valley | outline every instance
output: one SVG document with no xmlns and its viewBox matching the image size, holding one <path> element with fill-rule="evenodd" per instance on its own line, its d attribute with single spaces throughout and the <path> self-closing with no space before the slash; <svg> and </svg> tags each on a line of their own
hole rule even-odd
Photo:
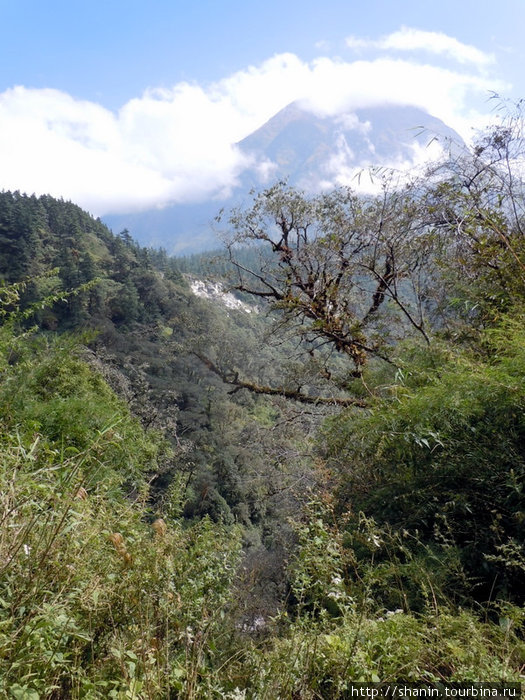
<svg viewBox="0 0 525 700">
<path fill-rule="evenodd" d="M 243 190 L 224 202 L 222 247 L 208 230 L 202 242 L 191 236 L 187 256 L 169 255 L 154 216 L 148 237 L 130 226 L 117 233 L 70 201 L 9 191 L 0 194 L 0 693 L 9 698 L 124 698 L 329 699 L 349 697 L 353 684 L 520 684 L 525 662 L 524 605 L 525 283 L 524 192 L 517 159 L 523 154 L 519 105 L 504 125 L 481 134 L 473 148 L 462 145 L 401 184 L 387 168 L 375 175 L 380 190 L 366 193 L 329 178 L 326 144 L 345 144 L 349 168 L 364 166 L 372 152 L 400 163 L 413 151 L 413 142 L 398 136 L 421 112 L 398 109 L 398 121 L 378 108 L 355 113 L 357 121 L 315 117 L 292 104 L 240 145 L 277 177 L 266 185 L 246 171 Z M 324 178 L 315 191 L 305 185 L 313 176 Z"/>
</svg>

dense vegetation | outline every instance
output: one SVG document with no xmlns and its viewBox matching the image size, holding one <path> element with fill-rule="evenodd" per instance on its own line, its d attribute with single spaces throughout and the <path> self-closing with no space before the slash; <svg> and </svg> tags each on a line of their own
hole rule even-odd
<svg viewBox="0 0 525 700">
<path fill-rule="evenodd" d="M 523 491 L 525 464 L 525 244 L 523 207 L 521 115 L 512 114 L 474 147 L 429 172 L 426 181 L 396 187 L 385 177 L 380 196 L 362 199 L 345 190 L 311 198 L 280 183 L 257 196 L 251 209 L 232 213 L 227 253 L 178 261 L 136 245 L 127 231 L 117 236 L 70 202 L 6 192 L 0 196 L 0 694 L 12 698 L 344 698 L 351 681 L 520 681 L 525 663 L 525 497 Z M 220 299 L 202 300 L 191 293 L 187 276 L 204 276 L 204 265 L 215 280 L 228 281 L 259 313 L 227 309 Z"/>
</svg>

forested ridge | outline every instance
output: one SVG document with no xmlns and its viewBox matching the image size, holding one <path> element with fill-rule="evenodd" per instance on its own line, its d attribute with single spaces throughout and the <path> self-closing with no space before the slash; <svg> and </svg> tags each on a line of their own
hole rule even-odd
<svg viewBox="0 0 525 700">
<path fill-rule="evenodd" d="M 352 682 L 520 682 L 524 673 L 525 507 L 525 258 L 522 114 L 517 108 L 469 149 L 456 149 L 448 160 L 430 167 L 424 180 L 398 182 L 394 173 L 376 172 L 378 194 L 364 197 L 347 189 L 311 196 L 280 182 L 254 196 L 252 206 L 217 217 L 226 243 L 220 251 L 181 260 L 136 244 L 128 230 L 116 235 L 73 203 L 13 192 L 0 192 L 0 694 L 13 698 L 344 698 Z M 210 277 L 254 308 L 251 313 L 193 295 L 190 280 Z"/>
</svg>

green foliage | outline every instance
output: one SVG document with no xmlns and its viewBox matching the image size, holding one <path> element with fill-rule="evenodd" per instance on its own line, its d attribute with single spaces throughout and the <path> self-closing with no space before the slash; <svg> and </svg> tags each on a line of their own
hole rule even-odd
<svg viewBox="0 0 525 700">
<path fill-rule="evenodd" d="M 48 454 L 46 462 L 35 455 L 37 448 L 28 454 L 34 471 L 28 473 L 28 459 L 20 458 L 20 447 L 2 451 L 15 476 L 2 475 L 3 513 L 2 559 L 0 657 L 2 692 L 11 691 L 18 685 L 46 697 L 53 689 L 58 697 L 126 697 L 132 691 L 156 698 L 194 686 L 216 655 L 208 644 L 213 635 L 218 646 L 222 631 L 222 617 L 238 554 L 238 535 L 204 522 L 187 531 L 174 521 L 156 531 L 143 520 L 148 511 L 141 499 L 132 501 L 79 485 L 77 458 L 60 461 L 60 455 Z"/>
<path fill-rule="evenodd" d="M 170 517 L 155 520 L 148 504 L 148 477 L 170 453 L 160 436 L 145 433 L 100 377 L 75 355 L 74 341 L 63 337 L 53 343 L 13 337 L 9 329 L 3 328 L 0 349 L 11 361 L 2 363 L 0 417 L 0 693 L 8 697 L 106 698 L 165 697 L 172 693 L 185 697 L 198 697 L 202 677 L 208 676 L 211 660 L 220 665 L 223 619 L 240 552 L 240 532 L 203 520 L 189 528 Z M 171 489 L 171 500 L 180 500 L 180 493 Z"/>
<path fill-rule="evenodd" d="M 166 448 L 160 441 L 152 442 L 145 440 L 137 420 L 132 418 L 101 377 L 93 372 L 79 357 L 74 340 L 63 337 L 47 343 L 44 339 L 32 339 L 31 344 L 20 350 L 16 361 L 3 376 L 0 410 L 4 430 L 17 430 L 24 440 L 31 440 L 32 434 L 40 434 L 47 449 L 64 451 L 66 455 L 83 454 L 82 468 L 89 480 L 106 479 L 113 473 L 120 481 L 141 481 L 145 472 L 154 473 L 158 462 L 162 461 Z M 95 438 L 97 447 L 86 453 L 88 446 L 93 447 Z M 9 340 L 4 350 L 9 348 Z"/>
<path fill-rule="evenodd" d="M 81 449 L 95 431 L 113 423 L 113 415 L 118 412 L 113 399 L 96 411 L 96 391 L 87 397 L 78 364 L 79 356 L 64 340 L 54 341 L 54 336 L 66 330 L 89 330 L 81 339 L 93 352 L 82 353 L 127 403 L 144 426 L 162 431 L 176 449 L 176 458 L 164 461 L 155 478 L 155 497 L 162 500 L 164 491 L 182 470 L 186 475 L 184 494 L 187 518 L 198 518 L 208 515 L 215 520 L 251 522 L 261 527 L 263 519 L 276 517 L 275 509 L 271 515 L 265 499 L 283 460 L 274 460 L 275 442 L 265 437 L 265 450 L 255 456 L 245 447 L 247 434 L 263 432 L 255 414 L 266 409 L 264 399 L 256 401 L 245 395 L 231 396 L 220 380 L 213 377 L 191 351 L 204 347 L 218 362 L 230 362 L 252 376 L 279 381 L 282 373 L 281 362 L 275 362 L 276 348 L 267 347 L 262 339 L 268 323 L 264 317 L 231 311 L 198 298 L 190 292 L 176 262 L 162 251 L 145 250 L 136 245 L 127 230 L 116 236 L 75 205 L 48 197 L 33 198 L 15 193 L 1 193 L 0 210 L 9 213 L 16 202 L 16 213 L 8 219 L 14 233 L 22 214 L 31 223 L 33 206 L 46 214 L 32 230 L 33 238 L 27 254 L 38 261 L 39 276 L 0 289 L 13 296 L 6 308 L 20 307 L 9 323 L 33 324 L 47 336 L 40 352 L 57 358 L 38 370 L 47 373 L 50 390 L 59 377 L 71 376 L 71 388 L 48 403 L 35 399 L 39 377 L 33 377 L 32 369 L 4 400 L 24 405 L 24 420 L 49 434 L 69 441 L 69 448 Z M 0 260 L 0 275 L 8 276 L 15 263 L 8 250 Z M 294 428 L 290 439 L 283 439 L 283 449 L 294 442 L 299 431 Z M 281 410 L 272 408 L 273 424 L 281 416 Z M 119 437 L 124 429 L 119 423 L 113 430 Z M 286 362 L 288 347 L 278 354 Z M 135 460 L 129 457 L 130 475 Z M 129 435 L 139 435 L 134 427 Z"/>
<path fill-rule="evenodd" d="M 285 612 L 275 622 L 280 634 L 272 634 L 261 649 L 252 644 L 247 651 L 241 667 L 252 671 L 245 676 L 246 697 L 269 698 L 345 698 L 352 682 L 377 683 L 413 682 L 417 683 L 456 682 L 484 682 L 489 678 L 504 682 L 521 681 L 520 669 L 525 652 L 522 636 L 523 610 L 511 605 L 499 610 L 499 626 L 480 619 L 472 612 L 450 609 L 446 604 L 420 614 L 407 612 L 400 608 L 378 609 L 371 580 L 359 575 L 349 580 L 348 572 L 358 566 L 361 574 L 366 573 L 359 563 L 358 540 L 354 539 L 353 550 L 345 540 L 346 535 L 331 507 L 318 502 L 308 507 L 306 523 L 297 526 L 298 550 L 290 565 L 291 586 L 300 603 L 292 620 Z M 362 519 L 360 529 L 364 545 L 373 551 L 386 544 L 382 533 L 371 521 Z M 384 572 L 380 570 L 375 574 L 379 580 Z"/>
<path fill-rule="evenodd" d="M 524 572 L 519 558 L 509 557 L 513 543 L 524 542 L 525 504 L 522 487 L 525 467 L 523 448 L 525 437 L 524 411 L 525 339 L 521 314 L 485 335 L 484 353 L 490 359 L 459 353 L 441 357 L 434 369 L 428 366 L 429 357 L 413 358 L 389 389 L 390 394 L 363 415 L 343 415 L 329 420 L 324 435 L 331 461 L 341 476 L 340 507 L 363 512 L 398 532 L 405 531 L 434 551 L 435 561 L 442 559 L 441 571 L 449 569 L 447 593 L 464 600 L 473 596 L 479 600 L 508 595 L 522 603 Z M 459 555 L 464 580 L 460 586 L 458 569 L 450 566 L 450 552 Z"/>
<path fill-rule="evenodd" d="M 291 625 L 287 635 L 273 641 L 262 657 L 255 650 L 249 655 L 253 666 L 253 681 L 246 697 L 291 699 L 298 697 L 331 699 L 348 697 L 349 686 L 354 682 L 374 683 L 417 682 L 486 682 L 487 678 L 510 682 L 520 682 L 519 668 L 525 649 L 519 637 L 496 626 L 482 623 L 470 612 L 452 613 L 444 611 L 439 615 L 416 616 L 398 611 L 387 611 L 383 617 L 368 618 L 354 614 L 329 622 L 325 620 L 316 623 L 301 619 Z"/>
<path fill-rule="evenodd" d="M 345 189 L 311 198 L 279 184 L 258 196 L 249 212 L 234 212 L 233 268 L 229 255 L 175 262 L 162 251 L 140 249 L 126 230 L 117 236 L 72 203 L 5 192 L 0 194 L 0 530 L 0 695 L 15 698 L 269 698 L 344 698 L 350 682 L 520 680 L 524 662 L 525 518 L 525 382 L 523 192 L 513 165 L 523 157 L 521 122 L 511 121 L 410 189 L 384 188 L 381 198 L 360 198 Z M 202 275 L 205 264 L 215 278 L 235 274 L 237 289 L 271 301 L 277 333 L 270 336 L 268 317 L 227 310 L 191 295 L 181 271 Z M 310 399 L 307 412 L 274 393 L 272 399 L 248 393 L 239 376 Z M 318 395 L 349 396 L 358 407 L 342 413 L 314 404 Z"/>
<path fill-rule="evenodd" d="M 522 100 L 515 104 L 499 101 L 499 123 L 478 135 L 473 148 L 463 148 L 455 157 L 440 163 L 428 173 L 423 192 L 422 204 L 433 227 L 436 244 L 436 261 L 440 271 L 434 283 L 434 295 L 441 298 L 441 306 L 447 325 L 454 327 L 459 317 L 472 330 L 480 326 L 490 326 L 501 314 L 522 303 L 525 292 L 525 240 L 523 224 L 525 202 L 523 182 L 524 136 L 524 104 Z"/>
<path fill-rule="evenodd" d="M 326 523 L 330 512 L 320 504 L 310 504 L 309 511 L 311 518 L 304 524 L 297 528 L 298 550 L 291 567 L 291 591 L 299 614 L 323 617 L 328 613 L 333 616 L 338 616 L 355 608 L 355 600 L 347 591 L 344 579 L 349 557 L 344 548 L 340 532 L 336 526 L 329 527 Z"/>
<path fill-rule="evenodd" d="M 31 283 L 26 285 L 21 301 L 25 307 L 43 298 L 42 276 L 54 268 L 59 288 L 64 292 L 76 290 L 74 295 L 37 314 L 36 319 L 44 328 L 53 329 L 84 325 L 95 326 L 104 318 L 117 327 L 128 327 L 139 321 L 143 323 L 152 322 L 173 310 L 176 287 L 183 282 L 173 260 L 169 261 L 160 253 L 152 256 L 133 242 L 127 231 L 116 237 L 104 225 L 70 202 L 59 201 L 48 196 L 39 197 L 22 195 L 18 193 L 2 192 L 0 196 L 0 241 L 4 240 L 0 257 L 0 278 L 10 283 L 30 277 Z M 162 270 L 162 276 L 154 271 L 151 256 Z"/>
</svg>

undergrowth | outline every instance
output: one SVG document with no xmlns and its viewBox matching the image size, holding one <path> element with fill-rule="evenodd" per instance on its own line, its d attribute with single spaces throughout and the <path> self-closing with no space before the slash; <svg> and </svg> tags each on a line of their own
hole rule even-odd
<svg viewBox="0 0 525 700">
<path fill-rule="evenodd" d="M 175 478 L 160 507 L 151 505 L 149 482 L 167 461 L 176 465 L 177 455 L 160 434 L 145 431 L 99 375 L 79 358 L 75 340 L 37 338 L 6 322 L 0 332 L 0 696 L 19 700 L 101 698 L 129 699 L 210 698 L 274 700 L 345 697 L 350 682 L 439 681 L 520 681 L 525 659 L 522 607 L 494 601 L 487 607 L 461 607 L 446 594 L 451 578 L 441 580 L 445 563 L 458 579 L 468 575 L 457 549 L 448 542 L 430 543 L 357 512 L 339 513 L 328 497 L 316 500 L 295 525 L 297 550 L 288 564 L 289 595 L 280 612 L 253 631 L 239 623 L 238 577 L 242 554 L 241 527 L 204 519 L 187 522 L 181 517 L 182 486 Z"/>
</svg>

